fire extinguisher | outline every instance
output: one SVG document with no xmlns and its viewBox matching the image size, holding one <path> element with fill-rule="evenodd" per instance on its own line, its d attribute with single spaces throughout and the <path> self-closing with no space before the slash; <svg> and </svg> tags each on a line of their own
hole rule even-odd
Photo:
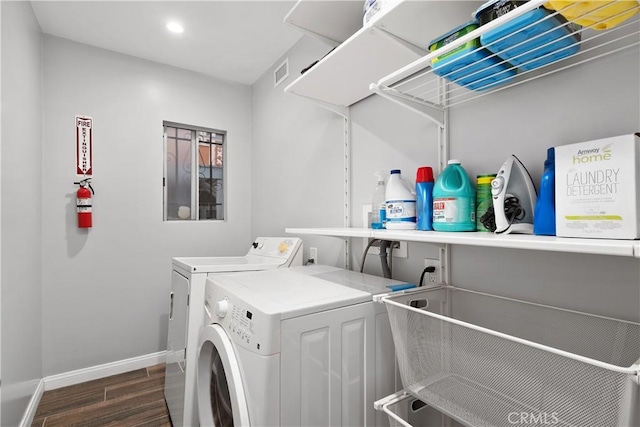
<svg viewBox="0 0 640 427">
<path fill-rule="evenodd" d="M 77 220 L 79 228 L 92 228 L 92 204 L 91 200 L 92 194 L 95 194 L 90 182 L 91 178 L 86 178 L 74 183 L 80 186 L 76 194 L 77 198 Z"/>
</svg>

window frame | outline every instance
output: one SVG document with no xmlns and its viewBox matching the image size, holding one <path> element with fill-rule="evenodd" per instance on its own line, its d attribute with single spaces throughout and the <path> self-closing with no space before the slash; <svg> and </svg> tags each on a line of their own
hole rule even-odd
<svg viewBox="0 0 640 427">
<path fill-rule="evenodd" d="M 163 221 L 171 222 L 176 221 L 183 221 L 187 222 L 196 221 L 227 221 L 227 170 L 226 166 L 227 152 L 227 131 L 211 128 L 169 121 L 164 120 L 163 126 Z M 168 211 L 167 160 L 168 146 L 167 127 L 169 127 L 191 131 L 190 152 L 192 165 L 190 174 L 191 182 L 191 195 L 190 218 L 183 220 L 172 218 L 168 218 Z M 223 219 L 212 219 L 210 218 L 200 219 L 199 204 L 199 164 L 200 142 L 198 139 L 198 132 L 207 132 L 214 133 L 222 136 L 222 178 L 222 187 L 223 199 L 222 203 L 223 215 Z"/>
</svg>

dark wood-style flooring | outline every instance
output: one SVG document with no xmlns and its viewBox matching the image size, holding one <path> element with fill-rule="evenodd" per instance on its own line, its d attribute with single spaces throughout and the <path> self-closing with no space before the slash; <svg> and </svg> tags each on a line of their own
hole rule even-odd
<svg viewBox="0 0 640 427">
<path fill-rule="evenodd" d="M 44 392 L 31 427 L 78 426 L 166 427 L 172 427 L 164 397 L 165 364 L 161 364 L 92 381 Z"/>
</svg>

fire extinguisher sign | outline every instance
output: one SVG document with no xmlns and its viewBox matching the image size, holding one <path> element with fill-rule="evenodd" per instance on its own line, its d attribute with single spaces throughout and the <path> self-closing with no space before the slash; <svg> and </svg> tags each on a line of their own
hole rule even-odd
<svg viewBox="0 0 640 427">
<path fill-rule="evenodd" d="M 91 117 L 76 115 L 75 117 L 76 139 L 76 164 L 77 170 L 75 174 L 91 178 L 93 170 L 92 158 L 93 130 L 93 120 Z"/>
</svg>

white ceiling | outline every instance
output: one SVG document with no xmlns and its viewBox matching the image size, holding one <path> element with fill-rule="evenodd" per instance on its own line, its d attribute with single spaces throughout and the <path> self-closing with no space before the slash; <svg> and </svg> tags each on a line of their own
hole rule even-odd
<svg viewBox="0 0 640 427">
<path fill-rule="evenodd" d="M 210 0 L 206 1 L 32 1 L 33 10 L 43 32 L 82 43 L 202 73 L 222 79 L 251 85 L 301 37 L 301 33 L 292 27 L 283 23 L 283 19 L 296 1 L 278 1 Z M 170 33 L 165 27 L 168 21 L 179 21 L 186 30 L 181 34 Z"/>
</svg>

